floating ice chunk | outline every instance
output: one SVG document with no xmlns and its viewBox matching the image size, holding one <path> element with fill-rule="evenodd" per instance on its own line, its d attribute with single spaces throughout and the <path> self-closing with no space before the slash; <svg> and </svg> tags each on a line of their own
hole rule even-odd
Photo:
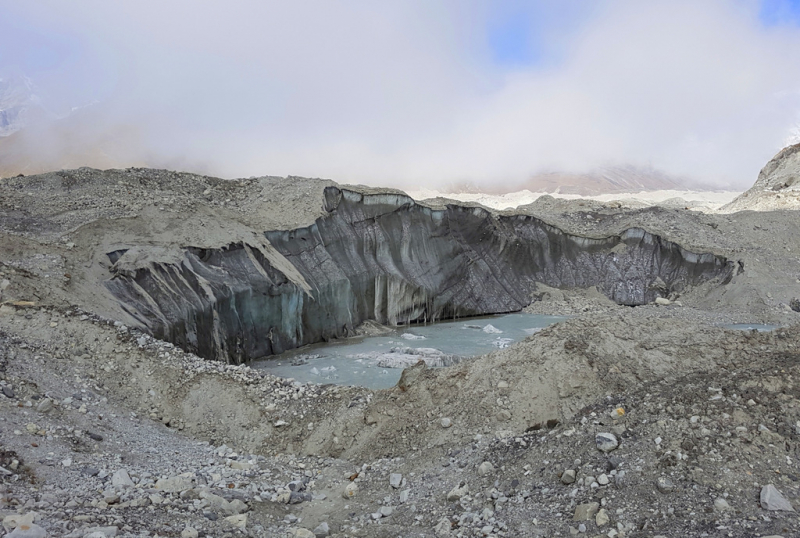
<svg viewBox="0 0 800 538">
<path fill-rule="evenodd" d="M 496 340 L 491 343 L 495 347 L 502 349 L 509 347 L 513 342 L 513 339 L 509 338 L 497 338 Z"/>
<path fill-rule="evenodd" d="M 502 330 L 498 329 L 492 325 L 491 324 L 487 324 L 487 325 L 483 327 L 482 331 L 488 334 L 502 334 L 503 332 Z"/>
<path fill-rule="evenodd" d="M 408 340 L 423 340 L 427 338 L 425 336 L 417 335 L 409 333 L 405 333 L 401 335 L 401 338 Z"/>
<path fill-rule="evenodd" d="M 310 371 L 311 374 L 314 375 L 320 375 L 320 371 L 315 367 L 313 367 Z"/>
<path fill-rule="evenodd" d="M 323 372 L 328 373 L 332 373 L 336 371 L 338 369 L 334 366 L 327 366 L 329 367 L 324 367 L 320 370 Z"/>
<path fill-rule="evenodd" d="M 461 361 L 463 357 L 444 353 L 438 349 L 430 348 L 419 348 L 399 347 L 397 348 L 392 348 L 389 353 L 382 353 L 377 356 L 377 365 L 382 368 L 406 368 L 412 366 L 421 360 L 431 367 L 439 367 L 450 366 Z"/>
<path fill-rule="evenodd" d="M 482 327 L 478 325 L 464 325 L 463 328 L 472 329 L 478 329 L 478 330 L 482 329 Z"/>
</svg>

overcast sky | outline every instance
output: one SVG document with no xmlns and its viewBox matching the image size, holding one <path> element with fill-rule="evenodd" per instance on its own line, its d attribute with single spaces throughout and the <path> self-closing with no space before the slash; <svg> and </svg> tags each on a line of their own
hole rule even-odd
<svg viewBox="0 0 800 538">
<path fill-rule="evenodd" d="M 800 0 L 538 1 L 293 1 L 237 0 L 36 1 L 0 0 L 0 76 L 21 72 L 32 78 L 53 111 L 96 102 L 104 120 L 85 128 L 99 132 L 121 126 L 135 130 L 142 141 L 131 154 L 131 163 L 145 154 L 151 164 L 180 162 L 183 168 L 202 169 L 226 177 L 291 174 L 355 182 L 430 186 L 459 181 L 485 183 L 520 181 L 540 171 L 579 171 L 606 164 L 636 164 L 737 188 L 752 185 L 760 168 L 787 142 L 800 124 Z"/>
</svg>

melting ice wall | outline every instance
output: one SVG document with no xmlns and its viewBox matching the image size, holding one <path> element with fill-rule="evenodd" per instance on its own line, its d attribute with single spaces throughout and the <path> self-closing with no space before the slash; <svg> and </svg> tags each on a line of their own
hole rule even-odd
<svg viewBox="0 0 800 538">
<path fill-rule="evenodd" d="M 237 362 L 275 354 L 307 344 L 350 335 L 365 319 L 391 325 L 518 311 L 529 304 L 537 282 L 559 288 L 596 287 L 615 302 L 626 305 L 642 305 L 658 297 L 716 277 L 721 282 L 731 276 L 733 264 L 720 256 L 693 253 L 642 229 L 628 229 L 623 234 L 598 239 L 571 235 L 532 216 L 496 216 L 483 209 L 454 205 L 438 210 L 418 205 L 408 196 L 396 194 L 366 194 L 329 187 L 324 192 L 326 216 L 305 229 L 265 232 L 270 248 L 239 243 L 215 250 L 186 249 L 180 262 L 151 263 L 134 271 L 118 271 L 106 285 L 132 314 L 156 335 L 204 357 Z"/>
</svg>

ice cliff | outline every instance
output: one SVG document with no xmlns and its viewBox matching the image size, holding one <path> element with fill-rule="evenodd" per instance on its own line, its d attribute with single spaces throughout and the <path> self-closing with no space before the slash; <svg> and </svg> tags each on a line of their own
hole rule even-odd
<svg viewBox="0 0 800 538">
<path fill-rule="evenodd" d="M 401 194 L 366 194 L 328 186 L 324 192 L 325 215 L 310 226 L 289 231 L 266 231 L 264 245 L 233 244 L 217 249 L 185 248 L 182 258 L 131 266 L 127 250 L 109 253 L 115 275 L 106 284 L 126 309 L 155 335 L 205 357 L 237 363 L 282 352 L 306 344 L 350 335 L 366 319 L 394 325 L 521 310 L 530 303 L 537 282 L 560 288 L 595 286 L 616 303 L 635 306 L 708 280 L 724 281 L 732 274 L 733 264 L 720 256 L 692 252 L 641 229 L 629 229 L 618 235 L 596 239 L 571 235 L 532 216 L 499 216 L 480 208 L 449 205 L 442 209 L 430 209 Z"/>
</svg>

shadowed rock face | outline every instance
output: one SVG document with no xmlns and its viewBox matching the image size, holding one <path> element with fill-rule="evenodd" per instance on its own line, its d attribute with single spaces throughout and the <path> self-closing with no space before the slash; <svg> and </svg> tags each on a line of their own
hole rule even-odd
<svg viewBox="0 0 800 538">
<path fill-rule="evenodd" d="M 394 194 L 363 194 L 331 187 L 324 192 L 327 215 L 306 228 L 265 233 L 271 247 L 234 244 L 218 250 L 185 249 L 183 259 L 121 270 L 117 261 L 126 254 L 119 251 L 109 254 L 117 274 L 106 284 L 124 306 L 156 335 L 204 357 L 238 362 L 282 352 L 302 345 L 354 334 L 354 329 L 366 319 L 394 325 L 517 311 L 529 304 L 537 282 L 560 288 L 595 286 L 618 304 L 637 306 L 709 279 L 727 280 L 733 271 L 733 263 L 712 254 L 696 254 L 640 229 L 629 229 L 620 235 L 597 239 L 570 235 L 531 216 L 496 216 L 483 209 L 450 205 L 440 211 L 421 206 L 405 195 Z"/>
</svg>

